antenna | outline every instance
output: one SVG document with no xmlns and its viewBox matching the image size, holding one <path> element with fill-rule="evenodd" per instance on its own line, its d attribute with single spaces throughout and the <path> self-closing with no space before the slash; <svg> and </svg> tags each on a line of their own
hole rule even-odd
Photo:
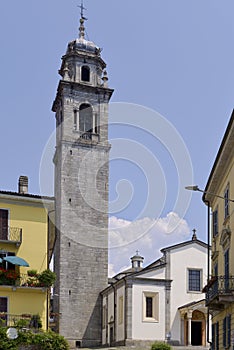
<svg viewBox="0 0 234 350">
<path fill-rule="evenodd" d="M 84 10 L 88 10 L 84 7 L 83 2 L 83 0 L 81 0 L 81 5 L 77 6 L 81 9 L 80 16 L 81 14 L 81 19 L 86 20 L 88 19 L 85 17 L 84 16 Z"/>
</svg>

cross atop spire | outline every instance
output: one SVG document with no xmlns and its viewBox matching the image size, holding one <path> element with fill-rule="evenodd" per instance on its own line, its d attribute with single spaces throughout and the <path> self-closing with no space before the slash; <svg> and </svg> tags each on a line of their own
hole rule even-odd
<svg viewBox="0 0 234 350">
<path fill-rule="evenodd" d="M 86 16 L 85 18 L 84 15 L 84 10 L 88 10 L 84 7 L 83 2 L 83 0 L 81 0 L 81 5 L 77 6 L 81 9 L 80 14 L 81 18 L 80 19 L 79 36 L 79 38 L 83 38 L 84 40 L 85 34 L 85 28 L 84 24 L 85 20 L 87 20 Z"/>
<path fill-rule="evenodd" d="M 81 9 L 80 16 L 81 14 L 81 19 L 87 20 L 88 19 L 84 17 L 84 10 L 88 10 L 84 7 L 83 2 L 83 0 L 81 0 L 81 5 L 77 6 Z"/>
</svg>

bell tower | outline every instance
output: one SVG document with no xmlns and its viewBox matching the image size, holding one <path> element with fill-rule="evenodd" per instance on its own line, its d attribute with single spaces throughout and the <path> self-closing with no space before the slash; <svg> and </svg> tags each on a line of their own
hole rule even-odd
<svg viewBox="0 0 234 350">
<path fill-rule="evenodd" d="M 56 150 L 54 158 L 55 170 L 55 220 L 57 236 L 56 240 L 54 264 L 57 277 L 54 294 L 54 309 L 56 313 L 56 328 L 70 343 L 74 347 L 81 347 L 96 346 L 101 344 L 101 305 L 100 292 L 107 286 L 108 270 L 108 195 L 109 155 L 110 145 L 108 141 L 108 106 L 113 90 L 108 87 L 108 77 L 105 69 L 106 65 L 101 56 L 101 50 L 92 42 L 85 39 L 85 21 L 82 4 L 79 32 L 79 37 L 68 44 L 66 53 L 62 58 L 62 64 L 59 73 L 62 77 L 59 83 L 55 100 L 52 109 L 56 118 Z"/>
</svg>

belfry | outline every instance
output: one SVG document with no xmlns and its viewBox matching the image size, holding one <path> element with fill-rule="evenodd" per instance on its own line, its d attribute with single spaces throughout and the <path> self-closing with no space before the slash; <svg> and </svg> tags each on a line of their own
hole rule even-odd
<svg viewBox="0 0 234 350">
<path fill-rule="evenodd" d="M 96 346 L 101 344 L 101 305 L 100 292 L 107 286 L 108 278 L 108 192 L 109 158 L 110 145 L 108 141 L 108 106 L 113 90 L 108 87 L 108 77 L 105 69 L 106 65 L 101 56 L 101 50 L 92 42 L 85 39 L 85 21 L 82 3 L 79 33 L 79 37 L 68 44 L 66 53 L 62 58 L 62 64 L 59 73 L 61 77 L 52 109 L 56 118 L 56 150 L 54 158 L 55 172 L 55 211 L 56 239 L 54 264 L 57 277 L 54 294 L 54 309 L 56 313 L 56 328 L 69 342 L 74 347 Z"/>
</svg>

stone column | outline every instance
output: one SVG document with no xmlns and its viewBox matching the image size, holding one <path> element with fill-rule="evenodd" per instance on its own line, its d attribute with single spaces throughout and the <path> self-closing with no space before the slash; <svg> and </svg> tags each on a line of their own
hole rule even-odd
<svg viewBox="0 0 234 350">
<path fill-rule="evenodd" d="M 192 316 L 192 312 L 188 312 L 188 346 L 189 346 L 193 345 L 191 343 L 191 326 Z"/>
</svg>

